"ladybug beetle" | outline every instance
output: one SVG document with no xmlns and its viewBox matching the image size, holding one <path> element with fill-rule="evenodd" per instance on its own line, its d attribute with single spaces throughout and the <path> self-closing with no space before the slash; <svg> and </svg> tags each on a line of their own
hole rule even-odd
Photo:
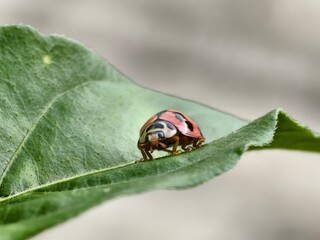
<svg viewBox="0 0 320 240">
<path fill-rule="evenodd" d="M 183 113 L 175 110 L 165 110 L 158 113 L 153 116 L 144 124 L 140 130 L 140 137 L 137 145 L 143 157 L 140 161 L 148 161 L 153 159 L 151 153 L 155 150 L 159 150 L 166 151 L 173 154 L 177 154 L 182 151 L 177 150 L 178 145 L 181 145 L 181 148 L 185 151 L 189 151 L 196 148 L 200 147 L 205 140 L 197 124 L 189 117 Z M 172 146 L 172 150 L 167 149 Z"/>
</svg>

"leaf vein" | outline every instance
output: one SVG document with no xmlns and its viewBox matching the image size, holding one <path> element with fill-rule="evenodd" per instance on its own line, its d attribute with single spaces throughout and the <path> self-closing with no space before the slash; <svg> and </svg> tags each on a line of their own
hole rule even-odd
<svg viewBox="0 0 320 240">
<path fill-rule="evenodd" d="M 55 96 L 49 103 L 45 108 L 44 110 L 29 129 L 10 159 L 6 167 L 3 172 L 3 173 L 0 177 L 0 195 L 1 193 L 1 188 L 3 185 L 3 181 L 4 179 L 7 175 L 10 170 L 10 169 L 18 155 L 21 151 L 24 145 L 31 135 L 38 125 L 41 120 L 43 119 L 46 114 L 58 99 L 70 92 L 76 89 L 85 86 L 91 81 L 87 81 L 79 84 Z"/>
</svg>

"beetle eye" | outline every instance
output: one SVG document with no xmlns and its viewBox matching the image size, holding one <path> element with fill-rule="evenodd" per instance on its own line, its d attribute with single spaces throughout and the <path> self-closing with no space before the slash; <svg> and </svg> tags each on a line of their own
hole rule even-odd
<svg viewBox="0 0 320 240">
<path fill-rule="evenodd" d="M 163 132 L 159 132 L 157 133 L 158 135 L 159 140 L 160 139 L 164 139 L 165 137 Z"/>
</svg>

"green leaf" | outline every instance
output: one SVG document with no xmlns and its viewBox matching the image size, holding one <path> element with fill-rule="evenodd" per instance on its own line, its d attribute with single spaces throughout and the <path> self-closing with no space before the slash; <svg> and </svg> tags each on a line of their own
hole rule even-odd
<svg viewBox="0 0 320 240">
<path fill-rule="evenodd" d="M 95 205 L 112 198 L 158 189 L 175 189 L 191 187 L 204 182 L 232 168 L 246 150 L 278 148 L 320 152 L 320 137 L 294 121 L 278 108 L 255 121 L 249 122 L 231 115 L 194 102 L 159 93 L 136 85 L 95 54 L 77 43 L 58 36 L 45 36 L 26 26 L 0 27 L 0 231 L 1 239 L 24 239 L 74 216 Z M 193 151 L 173 156 L 166 156 L 150 162 L 134 164 L 135 160 L 142 158 L 136 146 L 139 129 L 150 116 L 163 109 L 177 109 L 192 117 L 199 125 L 206 139 L 207 145 Z"/>
</svg>

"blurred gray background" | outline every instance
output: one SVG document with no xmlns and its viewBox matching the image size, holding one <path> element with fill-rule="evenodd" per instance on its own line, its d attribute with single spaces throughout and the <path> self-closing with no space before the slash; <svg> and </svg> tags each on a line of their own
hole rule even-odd
<svg viewBox="0 0 320 240">
<path fill-rule="evenodd" d="M 57 33 L 78 40 L 98 53 L 139 84 L 154 89 L 198 101 L 248 119 L 254 119 L 276 107 L 282 107 L 298 120 L 316 130 L 320 131 L 319 112 L 320 92 L 320 1 L 314 0 L 200 0 L 196 1 L 180 0 L 110 0 L 102 1 L 66 0 L 62 1 L 26 0 L 0 0 L 0 25 L 23 23 L 31 25 L 46 33 Z M 78 217 L 38 235 L 34 240 L 73 239 L 171 239 L 268 240 L 272 239 L 281 240 L 320 240 L 320 155 L 308 153 L 280 151 L 247 152 L 233 170 L 199 187 L 183 191 L 159 191 L 113 200 L 90 210 Z"/>
</svg>

